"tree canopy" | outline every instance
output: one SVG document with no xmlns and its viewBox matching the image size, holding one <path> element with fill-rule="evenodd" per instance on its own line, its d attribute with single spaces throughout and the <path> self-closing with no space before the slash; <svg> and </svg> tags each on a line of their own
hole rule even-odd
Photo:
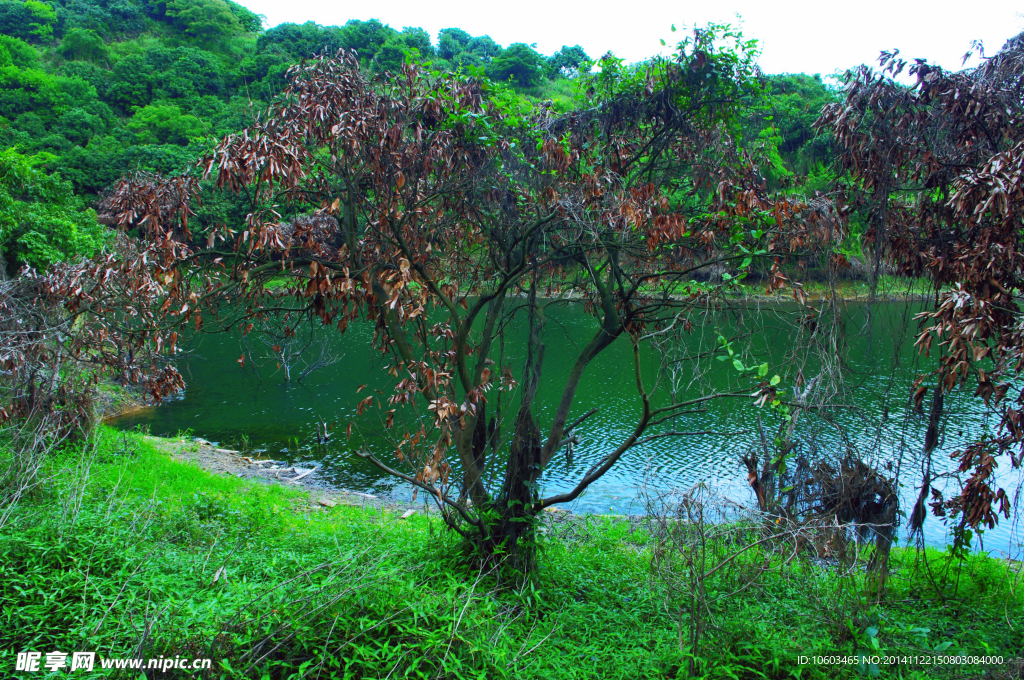
<svg viewBox="0 0 1024 680">
<path fill-rule="evenodd" d="M 884 261 L 902 275 L 927 277 L 934 287 L 936 308 L 920 314 L 921 327 L 916 344 L 922 353 L 939 355 L 938 368 L 915 383 L 913 399 L 919 406 L 931 388 L 933 414 L 942 415 L 942 395 L 970 384 L 984 401 L 1001 413 L 997 430 L 959 452 L 960 472 L 971 475 L 959 495 L 949 500 L 931 486 L 930 464 L 925 472 L 915 517 L 919 528 L 927 499 L 937 515 L 955 517 L 961 529 L 996 525 L 999 512 L 1008 518 L 1011 504 L 1006 490 L 993 487 L 997 456 L 1009 454 L 1012 468 L 1024 464 L 1024 392 L 1015 383 L 1024 364 L 1024 340 L 1018 296 L 1024 282 L 1024 259 L 1020 256 L 1024 234 L 1024 131 L 1019 124 L 1024 99 L 1022 85 L 1024 36 L 1016 36 L 977 69 L 951 73 L 920 59 L 910 66 L 895 53 L 882 53 L 880 73 L 866 65 L 846 74 L 846 101 L 825 106 L 817 126 L 833 132 L 841 163 L 853 182 L 848 191 L 852 199 L 862 204 L 868 218 L 863 240 L 871 246 L 877 269 Z M 917 81 L 909 88 L 895 79 L 906 70 Z"/>
<path fill-rule="evenodd" d="M 91 256 L 109 242 L 110 233 L 96 222 L 96 212 L 86 207 L 85 201 L 74 195 L 71 184 L 41 169 L 46 159 L 29 157 L 7 150 L 0 153 L 0 246 L 5 276 L 12 276 L 25 265 L 44 271 L 52 264 Z"/>
<path fill-rule="evenodd" d="M 715 296 L 685 287 L 695 273 L 727 260 L 741 269 L 794 249 L 826 248 L 842 235 L 837 218 L 826 206 L 772 198 L 731 135 L 745 99 L 760 91 L 748 42 L 722 46 L 714 28 L 683 40 L 675 57 L 634 68 L 605 68 L 591 82 L 595 98 L 589 108 L 555 118 L 543 107 L 525 118 L 484 80 L 429 73 L 407 63 L 399 73 L 367 79 L 355 51 L 309 61 L 291 72 L 291 84 L 269 116 L 243 133 L 226 137 L 202 164 L 204 177 L 248 202 L 244 227 L 189 227 L 192 197 L 201 187 L 195 178 L 128 177 L 103 200 L 103 215 L 123 229 L 144 232 L 151 265 L 132 264 L 132 275 L 164 282 L 149 292 L 132 292 L 134 302 L 174 311 L 170 316 L 134 317 L 127 332 L 172 343 L 186 325 L 248 328 L 267 317 L 292 324 L 305 314 L 343 331 L 359 317 L 372 321 L 394 385 L 385 405 L 371 397 L 360 404 L 359 413 L 377 409 L 395 453 L 386 460 L 364 452 L 379 467 L 433 496 L 450 527 L 463 534 L 486 561 L 502 553 L 528 571 L 533 563 L 532 519 L 547 506 L 572 501 L 638 443 L 651 437 L 676 436 L 666 423 L 690 402 L 655 403 L 657 384 L 645 385 L 639 367 L 641 348 L 674 325 Z M 572 491 L 542 498 L 536 480 L 587 415 L 572 413 L 580 378 L 594 359 L 620 336 L 632 344 L 637 365 L 636 429 L 610 447 Z M 539 298 L 571 289 L 594 318 L 592 339 L 580 349 L 552 419 L 540 429 L 532 402 L 543 367 L 545 312 Z M 514 321 L 529 325 L 524 373 L 513 376 L 503 328 Z M 756 393 L 771 402 L 777 387 L 759 374 L 751 378 Z M 58 292 L 83 274 L 55 271 L 49 285 Z M 519 386 L 519 404 L 502 406 L 501 394 Z M 198 267 L 230 261 L 222 275 Z M 93 308 L 96 303 L 79 295 L 71 305 Z M 775 265 L 769 287 L 786 281 Z M 428 418 L 400 414 L 417 405 Z M 367 426 L 357 419 L 349 428 L 350 435 Z M 98 309 L 95 323 L 114 323 Z M 271 278 L 289 283 L 268 288 Z"/>
</svg>

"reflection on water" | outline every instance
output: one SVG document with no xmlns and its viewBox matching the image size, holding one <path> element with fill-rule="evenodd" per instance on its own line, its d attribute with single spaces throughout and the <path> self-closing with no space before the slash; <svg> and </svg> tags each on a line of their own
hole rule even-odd
<svg viewBox="0 0 1024 680">
<path fill-rule="evenodd" d="M 164 405 L 111 421 L 117 427 L 144 425 L 155 435 L 173 435 L 182 430 L 223 444 L 246 444 L 270 457 L 323 463 L 329 480 L 345 488 L 402 496 L 409 492 L 352 452 L 363 445 L 386 458 L 391 449 L 373 435 L 347 440 L 341 433 L 355 413 L 360 384 L 388 393 L 387 359 L 369 347 L 373 328 L 363 324 L 331 339 L 342 361 L 310 374 L 302 383 L 286 384 L 271 361 L 255 372 L 251 361 L 239 366 L 239 338 L 222 335 L 201 336 L 180 366 L 188 387 L 183 396 Z M 706 317 L 686 339 L 693 352 L 713 346 L 719 334 L 744 336 L 733 345 L 747 364 L 769 362 L 771 374 L 780 373 L 790 395 L 797 372 L 808 379 L 826 367 L 841 368 L 841 379 L 827 381 L 837 407 L 827 415 L 808 413 L 800 419 L 796 434 L 803 451 L 838 455 L 848 447 L 900 477 L 904 513 L 912 506 L 922 472 L 919 458 L 928 416 L 909 405 L 909 383 L 930 370 L 928 360 L 918 356 L 913 347 L 915 304 L 884 303 L 872 305 L 853 303 L 843 310 L 838 343 L 815 349 L 806 343 L 807 329 L 793 331 L 794 308 L 774 306 Z M 710 402 L 705 409 L 683 415 L 665 426 L 670 430 L 712 433 L 656 439 L 629 452 L 575 503 L 576 512 L 643 512 L 642 489 L 669 490 L 707 481 L 729 498 L 746 504 L 752 500 L 740 456 L 759 443 L 758 414 L 771 434 L 781 422 L 775 413 L 754 407 L 748 399 L 729 398 Z M 629 342 L 621 339 L 592 362 L 584 376 L 570 419 L 597 407 L 599 411 L 577 431 L 581 440 L 571 461 L 561 451 L 541 479 L 544 493 L 567 491 L 592 464 L 630 434 L 640 413 Z M 550 311 L 544 338 L 547 348 L 536 412 L 542 431 L 550 419 L 578 348 L 592 335 L 596 323 L 579 308 L 561 306 Z M 939 448 L 933 453 L 933 475 L 956 471 L 949 455 L 996 424 L 996 418 L 968 394 L 957 392 L 947 399 Z M 754 379 L 740 375 L 731 362 L 706 361 L 680 364 L 678 398 L 689 398 L 712 392 L 753 392 Z M 1004 552 L 1019 544 L 1020 536 L 1007 521 L 984 535 L 985 549 Z M 1013 498 L 1020 481 L 1004 458 L 999 479 Z M 318 421 L 337 423 L 335 438 L 325 446 L 317 446 Z M 924 535 L 930 544 L 945 543 L 945 528 L 930 517 Z M 507 347 L 524 348 L 525 328 L 512 324 Z M 645 356 L 647 385 L 654 385 L 659 363 L 652 352 Z M 667 377 L 655 398 L 658 404 L 668 403 Z"/>
</svg>

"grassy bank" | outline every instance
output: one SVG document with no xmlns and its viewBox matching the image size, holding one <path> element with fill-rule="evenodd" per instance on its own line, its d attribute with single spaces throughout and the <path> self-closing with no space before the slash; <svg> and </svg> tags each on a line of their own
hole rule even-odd
<svg viewBox="0 0 1024 680">
<path fill-rule="evenodd" d="M 680 641 L 681 603 L 651 571 L 651 538 L 641 524 L 613 518 L 592 518 L 550 525 L 542 540 L 540 573 L 531 586 L 497 590 L 493 578 L 472 573 L 454 559 L 456 543 L 435 517 L 418 514 L 404 521 L 388 509 L 341 506 L 321 509 L 301 492 L 216 476 L 170 459 L 137 436 L 102 428 L 95 446 L 72 447 L 50 461 L 49 481 L 20 503 L 0 535 L 0 677 L 42 677 L 39 673 L 14 673 L 16 651 L 97 651 L 100 657 L 197 657 L 213 659 L 210 671 L 154 673 L 154 677 L 355 678 L 684 678 L 691 667 L 707 677 L 830 678 L 877 674 L 883 677 L 960 677 L 1007 670 L 973 666 L 907 664 L 872 667 L 800 664 L 799 656 L 870 653 L 1024 656 L 1024 604 L 1020 576 L 1002 562 L 979 557 L 896 550 L 885 596 L 871 597 L 858 568 L 842 578 L 821 561 L 799 558 L 768 572 L 751 587 L 709 606 L 707 640 L 695 653 Z M 745 557 L 707 583 L 725 593 L 745 563 Z"/>
</svg>

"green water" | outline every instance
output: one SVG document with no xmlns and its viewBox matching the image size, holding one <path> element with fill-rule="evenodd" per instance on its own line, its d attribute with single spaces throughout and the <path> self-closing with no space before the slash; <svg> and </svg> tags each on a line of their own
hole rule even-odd
<svg viewBox="0 0 1024 680">
<path fill-rule="evenodd" d="M 377 412 L 355 419 L 356 403 L 376 388 L 389 395 L 390 381 L 382 369 L 390 361 L 371 348 L 372 328 L 366 324 L 330 336 L 331 348 L 342 360 L 310 374 L 300 383 L 287 384 L 271 360 L 255 371 L 253 357 L 243 367 L 237 362 L 242 350 L 237 336 L 209 335 L 198 338 L 178 364 L 188 386 L 184 394 L 158 407 L 111 421 L 118 427 L 145 426 L 155 435 L 173 435 L 183 430 L 236 449 L 245 446 L 264 456 L 302 464 L 320 463 L 329 482 L 353 490 L 405 498 L 409 491 L 352 452 L 363 445 L 387 459 L 393 448 L 371 430 Z M 715 346 L 718 335 L 747 334 L 733 344 L 745 364 L 769 362 L 770 374 L 780 373 L 789 395 L 798 371 L 807 379 L 819 374 L 822 364 L 841 367 L 842 380 L 821 378 L 819 390 L 834 393 L 830 402 L 841 405 L 825 418 L 804 412 L 796 434 L 804 454 L 839 455 L 848 447 L 899 476 L 905 510 L 911 506 L 922 474 L 919 457 L 928 416 L 909 405 L 909 384 L 932 367 L 913 350 L 917 303 L 852 303 L 837 313 L 838 334 L 825 348 L 808 345 L 806 331 L 793 331 L 796 308 L 782 306 L 752 307 L 694 317 L 694 330 L 685 337 L 686 347 L 695 353 Z M 574 503 L 576 512 L 643 512 L 645 493 L 684 488 L 706 480 L 725 496 L 745 504 L 751 497 L 740 456 L 760 443 L 757 418 L 772 432 L 780 421 L 776 414 L 736 398 L 712 401 L 704 411 L 680 416 L 668 429 L 709 434 L 659 439 L 631 451 Z M 541 480 L 544 494 L 567 491 L 592 464 L 627 437 L 640 414 L 630 344 L 622 338 L 591 363 L 584 376 L 570 419 L 595 407 L 600 410 L 577 431 L 582 441 L 571 461 L 557 455 Z M 595 321 L 575 305 L 551 306 L 544 332 L 546 355 L 536 412 L 542 432 L 548 424 L 577 350 L 594 333 Z M 958 393 L 947 399 L 942 438 L 932 460 L 940 473 L 955 469 L 948 455 L 996 423 L 977 399 Z M 730 361 L 706 361 L 682 366 L 677 396 L 683 398 L 728 391 L 753 392 L 754 379 L 740 374 Z M 1003 551 L 1019 546 L 1019 536 L 1006 521 L 985 535 L 985 549 Z M 525 323 L 512 323 L 506 339 L 507 348 L 524 348 Z M 335 435 L 326 446 L 316 444 L 317 421 L 336 423 Z M 649 351 L 644 356 L 645 383 L 652 386 L 658 373 L 659 358 Z M 1006 458 L 999 476 L 1011 495 L 1020 483 Z M 934 544 L 945 542 L 945 528 L 929 518 L 925 539 Z M 363 424 L 363 436 L 347 440 L 342 432 L 350 419 Z M 668 403 L 666 378 L 654 402 Z M 509 356 L 518 379 L 523 357 Z"/>
</svg>

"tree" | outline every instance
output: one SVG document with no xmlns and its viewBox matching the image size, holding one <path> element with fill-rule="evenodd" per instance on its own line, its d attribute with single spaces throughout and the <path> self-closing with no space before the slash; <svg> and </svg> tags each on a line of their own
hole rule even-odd
<svg viewBox="0 0 1024 680">
<path fill-rule="evenodd" d="M 580 45 L 569 47 L 563 45 L 560 50 L 546 60 L 545 70 L 549 78 L 553 78 L 557 76 L 568 77 L 575 77 L 588 73 L 593 62 Z"/>
<path fill-rule="evenodd" d="M 108 233 L 97 223 L 95 211 L 86 208 L 84 202 L 73 194 L 71 185 L 56 175 L 48 174 L 39 167 L 41 159 L 29 157 L 7 150 L 0 153 L 0 250 L 3 256 L 3 273 L 9 277 L 26 264 L 42 271 L 53 263 L 91 256 L 106 244 Z"/>
<path fill-rule="evenodd" d="M 223 0 L 170 0 L 167 4 L 167 15 L 174 20 L 174 24 L 188 35 L 202 41 L 206 44 L 215 44 L 225 39 L 244 32 L 241 23 L 229 4 Z"/>
<path fill-rule="evenodd" d="M 840 93 L 826 85 L 818 75 L 811 76 L 804 74 L 767 75 L 768 97 L 763 106 L 752 108 L 750 121 L 747 125 L 748 138 L 759 137 L 763 142 L 770 138 L 777 149 L 779 170 L 778 174 L 794 173 L 806 175 L 832 163 L 834 157 L 830 137 L 826 132 L 815 129 L 814 124 L 824 106 L 839 101 Z"/>
<path fill-rule="evenodd" d="M 27 43 L 15 37 L 0 34 L 0 66 L 13 65 L 23 69 L 33 69 L 38 67 L 39 58 L 36 50 Z"/>
<path fill-rule="evenodd" d="M 318 59 L 293 69 L 290 86 L 272 115 L 240 135 L 228 136 L 201 166 L 220 188 L 248 197 L 248 213 L 242 233 L 220 225 L 192 235 L 187 178 L 128 177 L 102 203 L 106 221 L 147 234 L 166 300 L 153 300 L 171 316 L 131 317 L 131 324 L 163 324 L 148 337 L 167 337 L 169 319 L 184 327 L 239 327 L 244 332 L 275 314 L 306 314 L 342 331 L 362 316 L 376 323 L 376 346 L 391 359 L 392 393 L 360 401 L 358 414 L 377 409 L 392 455 L 359 454 L 433 498 L 446 521 L 484 563 L 502 562 L 521 574 L 535 565 L 534 521 L 544 508 L 574 500 L 630 450 L 654 438 L 680 435 L 668 423 L 691 403 L 665 399 L 642 371 L 641 354 L 662 329 L 700 322 L 690 313 L 708 303 L 708 296 L 686 286 L 696 271 L 728 261 L 745 268 L 757 257 L 836 238 L 835 220 L 815 206 L 770 200 L 758 190 L 764 184 L 727 135 L 738 104 L 756 87 L 752 55 L 720 48 L 717 31 L 696 31 L 672 60 L 659 59 L 615 77 L 606 72 L 594 78 L 592 107 L 555 119 L 544 109 L 524 119 L 518 107 L 489 99 L 488 83 L 456 76 L 428 76 L 409 64 L 397 75 L 367 81 L 354 54 Z M 572 413 L 581 378 L 593 359 L 619 339 L 632 345 L 636 372 L 636 425 L 569 492 L 540 497 L 539 476 L 592 414 Z M 570 290 L 594 318 L 592 338 L 580 348 L 556 409 L 541 432 L 533 402 L 544 373 L 546 297 Z M 510 323 L 530 329 L 524 346 L 505 348 Z M 773 400 L 777 384 L 755 376 L 752 387 L 763 402 Z M 278 206 L 308 217 L 286 231 Z M 348 428 L 352 437 L 369 434 L 369 423 L 357 419 Z M 679 191 L 680 172 L 687 174 L 689 191 Z M 205 261 L 228 270 L 193 269 Z M 520 372 L 509 353 L 526 358 Z M 266 288 L 271 278 L 293 283 Z M 776 268 L 771 286 L 785 282 Z"/>
<path fill-rule="evenodd" d="M 230 0 L 225 0 L 231 11 L 236 17 L 243 32 L 256 34 L 263 30 L 263 24 L 266 17 L 262 15 L 258 15 L 245 7 Z"/>
<path fill-rule="evenodd" d="M 863 241 L 873 253 L 875 271 L 885 262 L 903 276 L 926 277 L 934 284 L 936 306 L 918 316 L 923 323 L 916 343 L 923 354 L 939 353 L 938 367 L 931 373 L 932 386 L 924 376 L 912 386 L 913 401 L 920 406 L 932 389 L 932 421 L 924 452 L 929 457 L 938 439 L 943 395 L 969 384 L 1001 416 L 995 431 L 959 452 L 961 473 L 971 473 L 958 496 L 947 500 L 932 486 L 931 465 L 926 465 L 919 500 L 911 515 L 913 528 L 920 529 L 929 502 L 936 515 L 958 518 L 957 541 L 963 545 L 966 528 L 994 527 L 1000 515 L 1009 517 L 1010 499 L 1005 490 L 992 488 L 999 456 L 1007 456 L 1012 467 L 1020 468 L 1024 459 L 1024 393 L 1016 381 L 1024 364 L 1024 348 L 1019 301 L 1024 284 L 1024 149 L 1024 130 L 1018 122 L 1022 113 L 1024 38 L 1024 34 L 1009 40 L 1000 52 L 975 69 L 952 73 L 918 59 L 908 70 L 917 80 L 910 88 L 895 80 L 908 66 L 896 53 L 882 53 L 880 74 L 866 65 L 846 74 L 846 96 L 843 102 L 825 106 L 817 125 L 833 133 L 840 161 L 848 176 L 851 199 L 869 215 Z"/>
<path fill-rule="evenodd" d="M 367 21 L 349 20 L 342 29 L 341 47 L 357 51 L 361 59 L 368 61 L 373 59 L 384 44 L 397 32 L 392 28 L 375 19 L 371 19 Z"/>
<path fill-rule="evenodd" d="M 476 37 L 471 40 L 466 51 L 479 58 L 482 62 L 487 63 L 491 62 L 494 58 L 501 54 L 503 50 L 501 46 L 489 36 L 485 35 L 486 36 Z"/>
<path fill-rule="evenodd" d="M 417 27 L 405 27 L 399 35 L 404 44 L 409 48 L 417 51 L 418 55 L 423 58 L 434 56 L 434 49 L 428 32 L 421 28 Z"/>
<path fill-rule="evenodd" d="M 395 72 L 399 71 L 404 63 L 406 63 L 411 52 L 403 41 L 397 37 L 393 37 L 386 42 L 376 53 L 373 59 L 373 63 L 376 69 L 380 71 L 388 71 Z"/>
<path fill-rule="evenodd" d="M 114 66 L 106 93 L 106 99 L 115 105 L 120 107 L 126 111 L 130 111 L 134 107 L 144 107 L 152 101 L 152 70 L 147 63 L 143 55 L 133 54 L 123 58 Z"/>
<path fill-rule="evenodd" d="M 128 123 L 128 128 L 140 135 L 141 143 L 187 145 L 192 141 L 201 138 L 206 132 L 203 122 L 194 116 L 183 113 L 178 106 L 166 104 L 151 104 L 137 110 Z"/>
<path fill-rule="evenodd" d="M 108 59 L 108 53 L 105 43 L 95 31 L 77 28 L 73 28 L 64 35 L 58 50 L 65 58 L 97 62 L 102 63 Z"/>
<path fill-rule="evenodd" d="M 487 70 L 489 77 L 501 81 L 511 81 L 520 86 L 527 87 L 537 84 L 543 75 L 544 58 L 532 48 L 524 43 L 514 43 L 494 58 Z"/>
<path fill-rule="evenodd" d="M 42 42 L 47 42 L 53 37 L 53 25 L 57 19 L 57 15 L 54 9 L 49 5 L 43 2 L 36 0 L 25 0 L 25 6 L 31 14 L 32 21 L 29 25 L 31 30 L 28 32 Z"/>
<path fill-rule="evenodd" d="M 2 0 L 0 4 L 0 35 L 16 38 L 27 41 L 33 40 L 36 36 L 33 28 L 36 18 L 28 3 L 11 0 Z"/>
<path fill-rule="evenodd" d="M 461 52 L 466 50 L 473 39 L 471 35 L 461 29 L 455 28 L 446 28 L 438 32 L 438 56 L 449 61 Z"/>
<path fill-rule="evenodd" d="M 321 53 L 335 53 L 342 45 L 342 30 L 335 27 L 324 27 L 314 22 L 307 22 L 301 25 L 286 23 L 280 24 L 261 33 L 257 39 L 257 54 L 265 54 L 276 48 L 297 60 L 308 58 Z"/>
<path fill-rule="evenodd" d="M 428 33 L 420 28 L 406 27 L 401 33 L 395 34 L 376 52 L 373 61 L 378 70 L 396 71 L 400 70 L 402 64 L 408 61 L 432 56 L 433 50 Z"/>
</svg>

